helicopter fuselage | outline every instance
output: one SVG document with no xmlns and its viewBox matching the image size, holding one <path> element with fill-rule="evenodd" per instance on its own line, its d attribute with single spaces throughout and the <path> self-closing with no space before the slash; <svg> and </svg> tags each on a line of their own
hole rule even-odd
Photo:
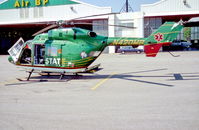
<svg viewBox="0 0 199 130">
<path fill-rule="evenodd" d="M 107 37 L 99 36 L 95 33 L 87 30 L 76 28 L 70 28 L 64 29 L 54 29 L 47 32 L 49 33 L 44 33 L 36 36 L 31 42 L 29 41 L 25 43 L 24 44 L 20 52 L 20 54 L 17 61 L 15 62 L 17 66 L 22 66 L 29 69 L 34 69 L 43 71 L 54 72 L 75 72 L 82 71 L 95 61 L 97 58 L 102 52 L 108 44 L 107 43 Z M 27 59 L 31 59 L 29 61 L 25 60 Z M 30 53 L 28 54 L 25 53 Z"/>
</svg>

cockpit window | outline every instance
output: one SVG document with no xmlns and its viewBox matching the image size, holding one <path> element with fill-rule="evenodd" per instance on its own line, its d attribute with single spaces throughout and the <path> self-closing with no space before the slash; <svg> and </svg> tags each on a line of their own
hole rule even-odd
<svg viewBox="0 0 199 130">
<path fill-rule="evenodd" d="M 90 32 L 87 34 L 91 37 L 96 37 L 98 35 L 94 32 Z"/>
</svg>

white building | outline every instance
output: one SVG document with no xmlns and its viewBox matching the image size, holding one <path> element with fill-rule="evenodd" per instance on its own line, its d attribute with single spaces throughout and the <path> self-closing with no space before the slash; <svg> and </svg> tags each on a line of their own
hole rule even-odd
<svg viewBox="0 0 199 130">
<path fill-rule="evenodd" d="M 111 7 L 100 7 L 92 5 L 75 0 L 4 0 L 0 5 L 0 47 L 1 53 L 5 53 L 10 46 L 21 36 L 26 40 L 30 39 L 32 34 L 56 21 L 61 20 L 70 20 L 76 18 L 87 16 L 102 14 L 111 13 Z M 178 21 L 182 20 L 186 21 L 194 17 L 199 17 L 199 0 L 161 0 L 153 4 L 143 5 L 141 7 L 141 11 L 137 12 L 124 13 L 90 17 L 83 18 L 75 21 L 82 22 L 91 23 L 94 25 L 85 25 L 81 24 L 77 27 L 80 27 L 92 30 L 102 35 L 114 36 L 119 37 L 147 37 L 156 29 L 160 26 L 166 21 Z M 191 35 L 190 39 L 195 45 L 199 47 L 199 26 L 197 22 L 191 29 Z M 135 27 L 135 29 L 129 28 L 123 28 L 112 26 L 109 25 L 120 25 L 126 26 Z M 115 47 L 109 47 L 109 53 L 115 53 Z M 99 26 L 95 24 L 110 24 L 107 26 Z M 183 39 L 183 33 L 177 39 Z M 192 24 L 188 26 L 192 26 Z"/>
<path fill-rule="evenodd" d="M 143 24 L 144 26 L 143 20 L 144 16 L 142 12 L 130 12 L 128 13 L 124 13 L 112 15 L 109 16 L 109 25 L 120 25 L 128 27 L 136 27 L 134 28 L 129 28 L 113 26 L 109 26 L 109 36 L 112 37 L 136 37 L 140 38 L 144 37 L 144 32 L 142 30 L 144 29 Z M 109 53 L 115 53 L 116 48 L 115 46 L 111 46 L 110 48 L 109 46 Z"/>
</svg>

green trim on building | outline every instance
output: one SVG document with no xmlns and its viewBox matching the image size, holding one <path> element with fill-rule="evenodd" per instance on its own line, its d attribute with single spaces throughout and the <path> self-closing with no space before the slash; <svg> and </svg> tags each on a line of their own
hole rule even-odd
<svg viewBox="0 0 199 130">
<path fill-rule="evenodd" d="M 0 10 L 11 9 L 24 8 L 39 7 L 46 6 L 44 7 L 49 6 L 65 5 L 76 4 L 80 4 L 80 3 L 70 0 L 7 0 L 0 4 Z"/>
</svg>

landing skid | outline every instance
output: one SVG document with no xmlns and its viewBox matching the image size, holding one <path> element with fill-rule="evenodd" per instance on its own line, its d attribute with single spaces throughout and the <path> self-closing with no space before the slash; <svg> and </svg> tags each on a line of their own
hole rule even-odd
<svg viewBox="0 0 199 130">
<path fill-rule="evenodd" d="M 83 75 L 79 75 L 78 73 L 68 75 L 64 75 L 69 73 L 48 73 L 50 72 L 46 73 L 38 73 L 42 76 L 40 80 L 38 76 L 36 79 L 34 78 L 31 79 L 31 75 L 33 72 L 34 71 L 30 71 L 29 74 L 28 78 L 25 79 L 17 78 L 18 81 L 27 82 L 66 82 L 72 79 L 78 79 Z M 56 78 L 57 76 L 61 76 L 58 78 Z M 66 76 L 70 78 L 65 78 L 63 77 L 67 77 Z M 54 80 L 54 77 L 52 76 L 56 76 L 55 78 Z M 44 77 L 43 76 L 46 76 L 46 78 Z"/>
<path fill-rule="evenodd" d="M 28 81 L 25 79 L 23 79 L 17 78 L 18 81 L 23 82 L 33 83 L 44 82 L 67 82 L 71 79 L 64 80 L 54 79 L 56 80 L 51 79 L 53 80 L 45 79 L 40 79 L 38 80 L 32 79 Z"/>
<path fill-rule="evenodd" d="M 47 82 L 49 80 L 41 80 L 43 79 L 37 80 L 29 80 L 25 79 L 17 78 L 18 81 L 25 82 Z"/>
<path fill-rule="evenodd" d="M 69 76 L 73 78 L 73 79 L 77 79 L 81 77 L 83 75 L 78 75 L 81 73 L 93 73 L 98 71 L 102 69 L 98 67 L 101 65 L 99 64 L 97 64 L 97 65 L 86 68 L 84 71 L 71 73 L 66 72 L 60 73 L 56 72 L 58 73 L 54 72 L 56 73 L 52 72 L 41 72 L 43 73 L 35 72 L 33 68 L 32 70 L 31 68 L 31 71 L 28 71 L 29 75 L 28 75 L 27 79 L 23 79 L 17 78 L 18 81 L 24 81 L 39 82 L 46 82 L 50 80 L 42 80 L 44 79 L 36 80 L 30 80 L 31 78 L 32 73 L 34 72 L 34 73 L 39 73 L 41 76 L 47 76 L 49 78 L 51 76 L 60 76 L 59 79 L 59 81 L 63 81 L 61 80 L 65 81 L 65 80 L 62 79 L 66 76 Z M 67 79 L 66 82 L 67 81 L 71 79 Z"/>
</svg>

